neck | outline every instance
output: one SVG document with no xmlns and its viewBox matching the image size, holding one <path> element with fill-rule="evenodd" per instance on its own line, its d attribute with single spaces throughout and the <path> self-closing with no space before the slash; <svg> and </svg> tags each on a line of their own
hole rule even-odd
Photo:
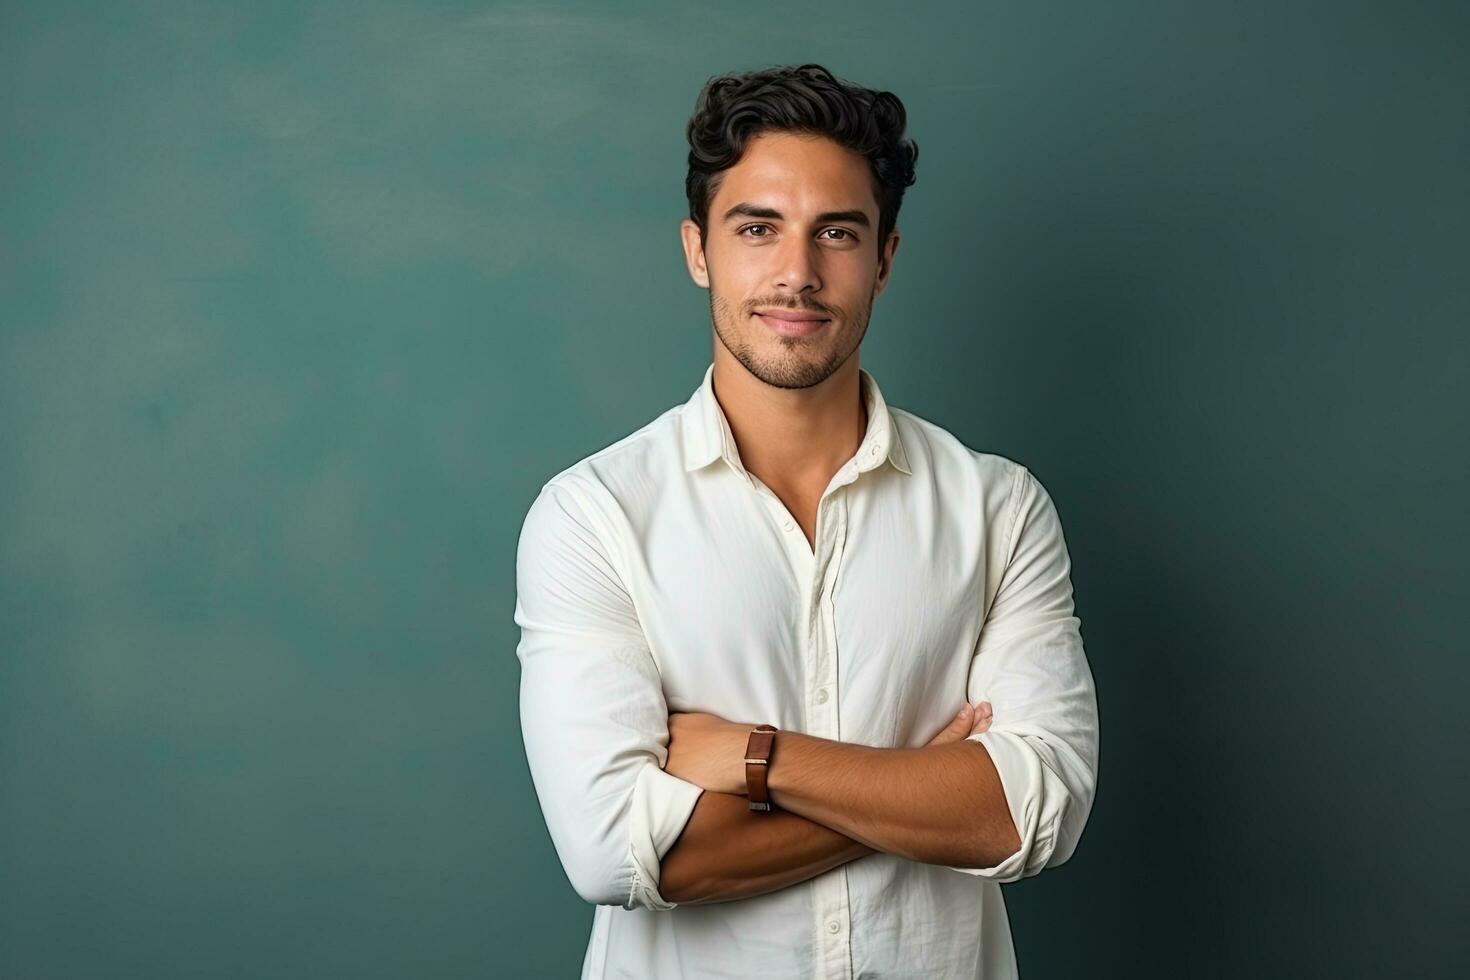
<svg viewBox="0 0 1470 980">
<path fill-rule="evenodd" d="M 862 389 L 857 351 L 838 370 L 815 386 L 797 389 L 778 388 L 761 381 L 725 350 L 717 351 L 712 374 L 715 396 L 730 426 L 743 467 L 773 489 L 816 487 L 818 493 L 856 452 L 866 434 L 868 410 Z"/>
</svg>

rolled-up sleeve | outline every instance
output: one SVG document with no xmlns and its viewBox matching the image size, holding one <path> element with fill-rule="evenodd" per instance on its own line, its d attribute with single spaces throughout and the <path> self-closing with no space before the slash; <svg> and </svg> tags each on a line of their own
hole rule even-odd
<svg viewBox="0 0 1470 980">
<path fill-rule="evenodd" d="M 968 737 L 986 747 L 997 770 L 1021 843 L 1017 852 L 991 867 L 953 869 L 1007 883 L 1068 861 L 1078 844 L 1094 800 L 1099 754 L 1098 712 L 1093 678 L 1083 648 L 1079 619 L 1075 615 L 1069 558 L 1056 508 L 1040 482 L 1023 466 L 1016 473 L 1004 573 L 979 635 L 968 678 L 967 696 L 970 701 L 989 700 L 994 711 L 990 729 Z"/>
<path fill-rule="evenodd" d="M 533 784 L 554 845 L 575 892 L 592 904 L 663 910 L 674 908 L 658 891 L 660 862 L 684 828 L 703 788 L 663 771 L 668 746 L 667 709 L 657 668 L 617 567 L 578 488 L 553 481 L 543 486 L 523 522 L 517 548 L 515 621 L 522 630 L 516 652 L 521 666 L 520 707 L 523 738 Z"/>
</svg>

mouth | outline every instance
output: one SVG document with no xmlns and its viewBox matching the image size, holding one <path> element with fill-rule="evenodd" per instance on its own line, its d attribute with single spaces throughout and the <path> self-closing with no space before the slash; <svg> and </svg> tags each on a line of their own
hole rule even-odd
<svg viewBox="0 0 1470 980">
<path fill-rule="evenodd" d="M 816 332 L 831 322 L 830 319 L 803 311 L 772 310 L 765 312 L 759 312 L 753 315 L 780 336 L 805 336 Z"/>
</svg>

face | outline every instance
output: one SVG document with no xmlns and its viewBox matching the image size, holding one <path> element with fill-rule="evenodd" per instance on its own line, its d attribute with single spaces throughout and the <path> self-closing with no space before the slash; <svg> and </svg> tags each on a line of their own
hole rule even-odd
<svg viewBox="0 0 1470 980">
<path fill-rule="evenodd" d="M 783 389 L 815 386 L 838 370 L 858 347 L 866 331 L 874 299 L 884 290 L 900 234 L 894 229 L 880 251 L 876 242 L 879 207 L 866 158 L 823 136 L 771 132 L 752 138 L 738 164 L 725 171 L 709 207 L 704 238 L 692 219 L 682 221 L 681 232 L 688 268 L 696 283 L 708 289 L 712 323 L 720 342 L 750 373 L 766 383 Z"/>
</svg>

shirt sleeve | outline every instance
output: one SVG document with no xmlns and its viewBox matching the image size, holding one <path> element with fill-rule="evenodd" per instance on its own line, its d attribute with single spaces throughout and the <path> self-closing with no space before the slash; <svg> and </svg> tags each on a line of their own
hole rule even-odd
<svg viewBox="0 0 1470 980">
<path fill-rule="evenodd" d="M 533 784 L 555 848 L 574 890 L 592 904 L 664 910 L 677 907 L 658 893 L 660 862 L 682 831 L 703 788 L 665 772 L 668 740 L 667 709 L 660 678 L 629 595 L 581 497 L 582 491 L 553 481 L 542 488 L 523 522 L 517 548 L 515 621 L 522 630 L 516 652 L 521 666 L 520 707 L 523 738 Z"/>
<path fill-rule="evenodd" d="M 1021 843 L 1018 851 L 994 866 L 979 868 L 956 867 L 952 869 L 1009 883 L 1066 862 L 1077 846 L 1094 800 L 1099 752 L 1098 715 L 1094 682 L 1084 651 L 1070 580 L 1070 562 L 1057 512 L 1044 487 L 1023 466 L 1017 471 L 1006 564 L 995 596 L 982 628 L 967 683 L 967 699 L 990 701 L 994 713 L 989 730 L 968 737 L 986 746 L 997 769 Z"/>
</svg>

